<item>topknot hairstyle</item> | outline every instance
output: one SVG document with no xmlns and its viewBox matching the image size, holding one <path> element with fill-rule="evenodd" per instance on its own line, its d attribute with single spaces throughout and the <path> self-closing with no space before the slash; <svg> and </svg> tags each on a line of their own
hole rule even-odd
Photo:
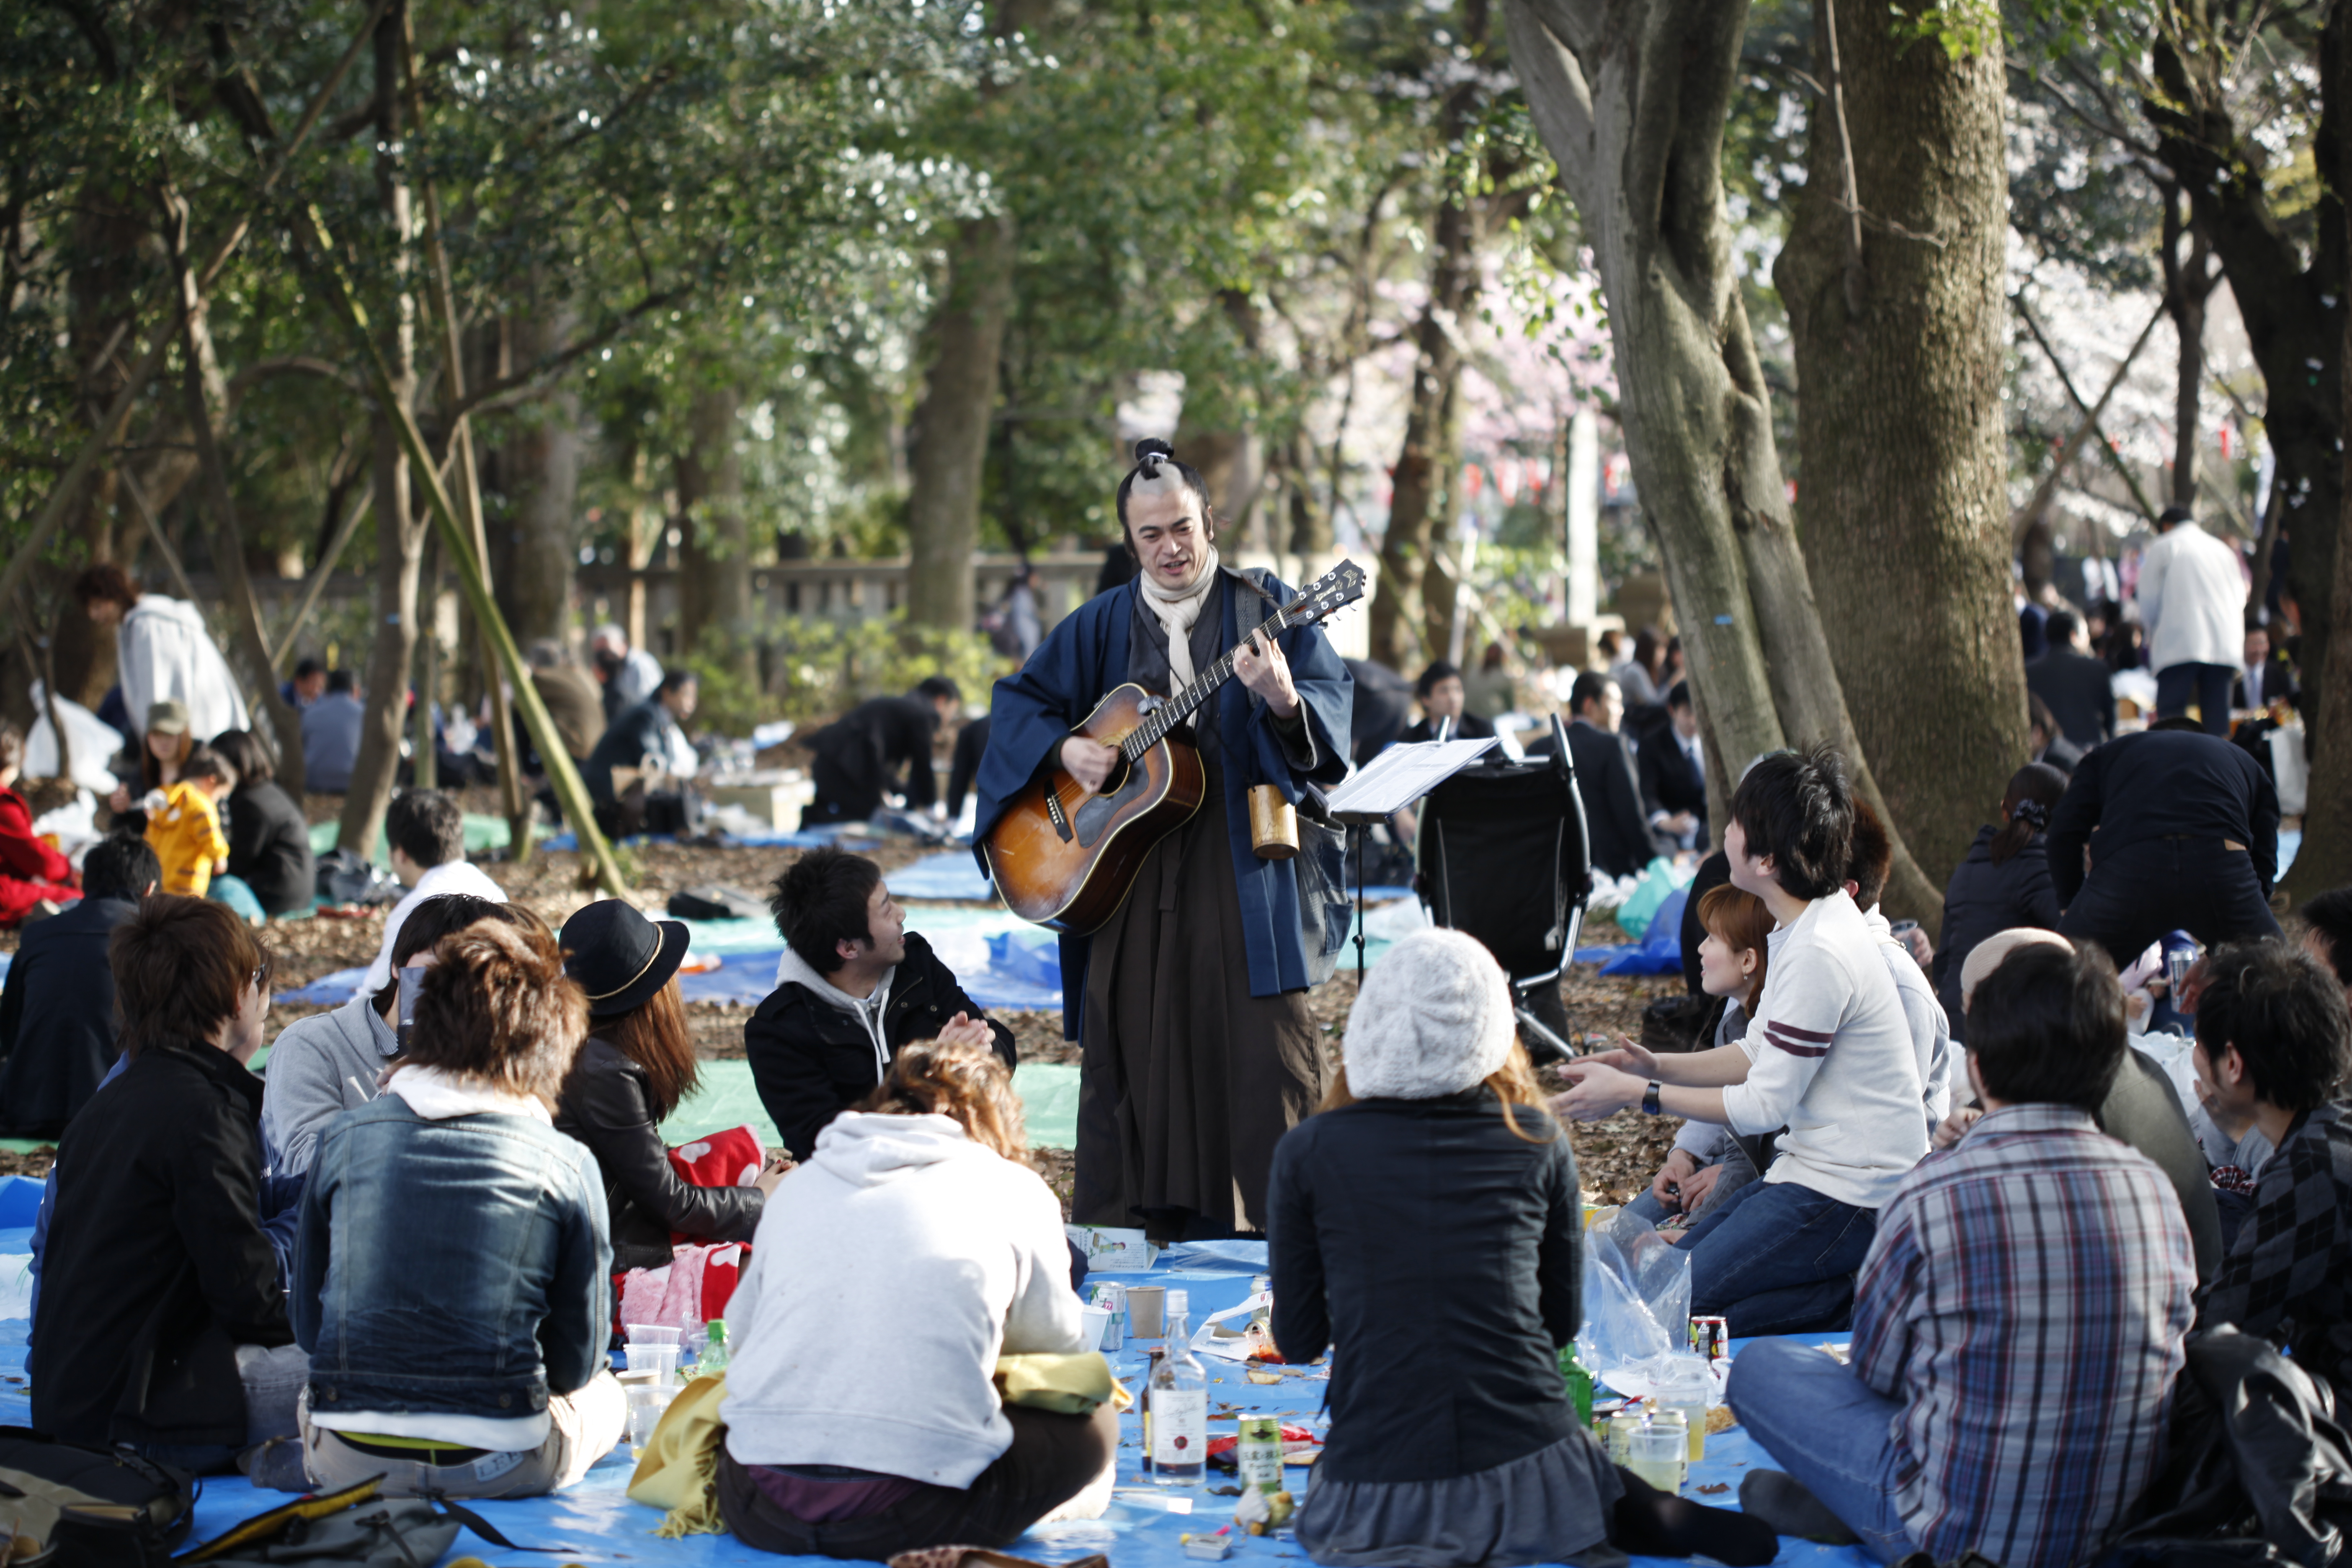
<svg viewBox="0 0 2352 1568">
<path fill-rule="evenodd" d="M 1116 494 L 1117 511 L 1124 533 L 1127 525 L 1129 495 L 1140 482 L 1149 494 L 1172 481 L 1199 499 L 1203 521 L 1213 532 L 1214 520 L 1204 479 L 1198 470 L 1175 457 L 1171 444 L 1156 437 L 1146 437 L 1134 443 L 1135 465 L 1121 481 Z"/>
</svg>

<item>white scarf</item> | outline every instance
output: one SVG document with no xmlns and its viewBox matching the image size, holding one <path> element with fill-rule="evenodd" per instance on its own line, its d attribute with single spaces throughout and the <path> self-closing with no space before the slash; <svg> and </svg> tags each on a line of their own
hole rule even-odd
<svg viewBox="0 0 2352 1568">
<path fill-rule="evenodd" d="M 1196 673 L 1189 644 L 1190 635 L 1216 581 L 1219 565 L 1218 551 L 1212 545 L 1207 548 L 1201 570 L 1191 587 L 1171 590 L 1160 585 L 1146 569 L 1139 577 L 1145 603 L 1160 623 L 1168 638 L 1172 696 L 1195 680 Z"/>
</svg>

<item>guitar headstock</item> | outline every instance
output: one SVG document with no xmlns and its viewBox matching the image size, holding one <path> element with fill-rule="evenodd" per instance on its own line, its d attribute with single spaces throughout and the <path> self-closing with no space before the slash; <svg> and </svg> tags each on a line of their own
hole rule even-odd
<svg viewBox="0 0 2352 1568">
<path fill-rule="evenodd" d="M 1345 560 L 1299 592 L 1298 597 L 1285 610 L 1285 617 L 1294 625 L 1316 624 L 1364 597 L 1366 573 L 1351 560 Z"/>
</svg>

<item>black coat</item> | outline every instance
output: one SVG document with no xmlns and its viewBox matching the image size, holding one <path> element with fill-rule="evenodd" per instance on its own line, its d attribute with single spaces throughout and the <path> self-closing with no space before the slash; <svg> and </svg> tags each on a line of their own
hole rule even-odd
<svg viewBox="0 0 2352 1568">
<path fill-rule="evenodd" d="M 2040 697 L 2049 707 L 2065 738 L 2085 752 L 2114 736 L 2117 711 L 2109 667 L 2105 660 L 2058 647 L 2026 666 L 2028 690 Z"/>
<path fill-rule="evenodd" d="M 1337 1482 L 1391 1483 L 1448 1479 L 1495 1468 L 1564 1439 L 1576 1425 L 1555 1356 L 1581 1326 L 1582 1224 L 1575 1163 L 1566 1134 L 1539 1110 L 1513 1108 L 1520 1127 L 1547 1140 L 1530 1143 L 1509 1131 L 1492 1091 L 1484 1088 L 1434 1100 L 1367 1100 L 1312 1117 L 1286 1132 L 1275 1152 L 1268 1196 L 1274 1339 L 1288 1362 L 1307 1363 L 1333 1347 L 1328 1441 L 1318 1470 Z"/>
<path fill-rule="evenodd" d="M 56 1167 L 57 1186 L 29 1359 L 34 1427 L 67 1441 L 107 1447 L 117 1442 L 243 1446 L 247 1411 L 234 1356 L 236 1345 L 282 1346 L 293 1340 L 278 1260 L 258 1215 L 260 1079 L 216 1047 L 155 1045 L 145 1049 L 65 1132 Z"/>
<path fill-rule="evenodd" d="M 1491 738 L 1496 733 L 1491 721 L 1474 714 L 1465 713 L 1457 718 L 1449 733 L 1449 740 L 1468 740 Z M 1423 743 L 1434 739 L 1435 727 L 1433 721 L 1424 717 L 1406 728 L 1397 738 L 1400 743 Z"/>
<path fill-rule="evenodd" d="M 746 1052 L 761 1100 L 794 1159 L 806 1161 L 813 1152 L 818 1134 L 843 1110 L 855 1106 L 879 1086 L 873 1042 L 860 1023 L 796 982 L 786 982 L 765 998 L 745 1026 Z M 961 1011 L 977 1019 L 985 1016 L 919 934 L 908 932 L 906 956 L 896 968 L 883 1016 L 885 1039 L 892 1055 L 909 1042 L 931 1038 Z M 1009 1069 L 1017 1062 L 1013 1037 L 1003 1024 L 988 1020 L 994 1048 Z"/>
<path fill-rule="evenodd" d="M 1619 736 L 1581 721 L 1567 726 L 1568 740 L 1585 810 L 1594 871 L 1615 878 L 1639 874 L 1657 853 L 1642 806 L 1639 788 Z"/>
<path fill-rule="evenodd" d="M 2227 840 L 2246 847 L 2263 898 L 2275 879 L 2280 807 L 2275 786 L 2258 762 L 2223 739 L 2205 733 L 2174 730 L 2125 735 L 2085 754 L 2053 814 L 2047 842 L 2051 876 L 2062 908 L 2072 905 L 2084 880 L 2083 855 L 2086 843 L 2095 863 L 2126 847 L 2163 837 L 2180 837 L 2215 848 Z"/>
<path fill-rule="evenodd" d="M 135 900 L 118 898 L 87 899 L 26 930 L 0 994 L 0 1049 L 7 1058 L 0 1069 L 0 1126 L 9 1137 L 55 1138 L 90 1099 L 116 1058 L 119 1026 L 108 946 L 113 929 L 137 912 Z"/>
<path fill-rule="evenodd" d="M 1706 781 L 1703 766 L 1693 763 L 1682 748 L 1669 723 L 1643 739 L 1637 757 L 1637 772 L 1644 814 L 1690 812 L 1704 824 L 1706 815 Z"/>
<path fill-rule="evenodd" d="M 273 915 L 310 908 L 316 897 L 315 862 L 307 824 L 300 806 L 273 780 L 241 784 L 227 800 L 223 830 L 229 845 L 228 870 L 250 885 L 265 911 Z"/>
<path fill-rule="evenodd" d="M 861 818 L 870 815 L 886 793 L 902 793 L 909 809 L 930 807 L 938 796 L 931 755 L 939 712 L 929 700 L 916 697 L 887 697 L 869 700 L 809 738 L 808 748 L 857 799 L 871 798 L 873 804 L 853 814 Z"/>
<path fill-rule="evenodd" d="M 953 751 L 948 790 L 945 805 L 950 821 L 960 817 L 964 800 L 976 780 L 987 746 L 992 728 L 990 715 L 983 714 L 964 724 L 959 732 Z"/>
<path fill-rule="evenodd" d="M 2000 830 L 1998 825 L 1985 825 L 1948 881 L 1945 898 L 1941 943 L 1935 953 L 1933 977 L 1955 1041 L 1963 1039 L 1964 1021 L 1960 1000 L 1960 976 L 1967 958 L 1976 946 L 1996 932 L 2017 926 L 2057 930 L 2060 908 L 2052 879 L 2044 837 L 2038 833 L 2005 862 L 1994 863 L 1990 847 Z"/>
<path fill-rule="evenodd" d="M 2033 760 L 2055 769 L 2070 777 L 2086 753 L 2084 749 L 2074 744 L 2063 733 L 2051 738 L 2042 752 Z"/>
<path fill-rule="evenodd" d="M 617 798 L 611 775 L 615 767 L 637 769 L 646 755 L 667 758 L 667 713 L 656 696 L 621 710 L 600 738 L 581 769 L 583 782 L 597 805 L 612 805 Z"/>
<path fill-rule="evenodd" d="M 765 1194 L 757 1187 L 702 1187 L 684 1182 L 670 1163 L 656 1123 L 649 1081 L 644 1068 L 608 1041 L 593 1035 L 583 1045 L 562 1089 L 555 1115 L 555 1128 L 586 1146 L 596 1159 L 607 1198 L 614 1272 L 662 1267 L 672 1259 L 671 1232 L 702 1241 L 749 1241 L 761 1213 Z"/>
<path fill-rule="evenodd" d="M 2273 702 L 2284 700 L 2291 706 L 2299 706 L 2301 694 L 2292 667 L 2281 653 L 2274 650 L 2264 665 L 2263 675 L 2262 706 L 2266 708 Z M 2250 700 L 2242 670 L 2233 682 L 2231 700 L 2233 707 L 2243 708 L 2253 706 Z"/>
</svg>

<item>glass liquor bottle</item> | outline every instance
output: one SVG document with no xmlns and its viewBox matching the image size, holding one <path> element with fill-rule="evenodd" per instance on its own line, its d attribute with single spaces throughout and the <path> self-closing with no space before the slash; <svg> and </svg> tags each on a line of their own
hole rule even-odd
<svg viewBox="0 0 2352 1568">
<path fill-rule="evenodd" d="M 1204 1480 L 1207 1441 L 1207 1373 L 1190 1348 L 1188 1292 L 1171 1289 L 1167 1294 L 1167 1354 L 1151 1373 L 1150 1386 L 1151 1479 L 1162 1486 L 1197 1487 Z"/>
</svg>

